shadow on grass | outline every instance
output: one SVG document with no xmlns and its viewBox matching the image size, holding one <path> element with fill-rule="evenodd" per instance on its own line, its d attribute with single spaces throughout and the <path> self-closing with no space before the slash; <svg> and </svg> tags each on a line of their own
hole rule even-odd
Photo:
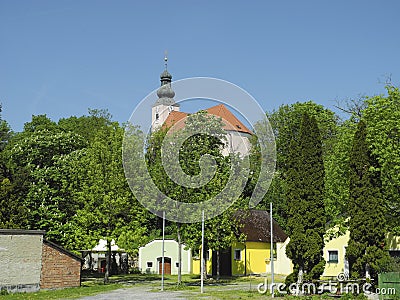
<svg viewBox="0 0 400 300">
<path fill-rule="evenodd" d="M 159 281 L 161 280 L 161 276 L 156 274 L 122 274 L 120 275 L 113 275 L 109 277 L 109 283 L 133 284 L 138 283 L 149 283 Z M 82 274 L 82 283 L 91 283 L 89 282 L 98 283 L 104 281 L 104 273 L 100 273 L 96 272 L 90 273 L 86 272 Z M 163 280 L 170 280 L 167 277 Z"/>
</svg>

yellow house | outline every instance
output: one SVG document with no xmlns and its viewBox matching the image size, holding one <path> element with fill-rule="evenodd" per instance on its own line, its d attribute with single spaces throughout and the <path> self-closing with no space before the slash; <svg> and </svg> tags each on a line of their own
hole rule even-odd
<svg viewBox="0 0 400 300">
<path fill-rule="evenodd" d="M 345 234 L 329 240 L 328 237 L 330 232 L 326 233 L 325 246 L 323 252 L 326 263 L 324 272 L 321 276 L 328 277 L 335 277 L 342 273 L 349 273 L 349 268 L 348 262 L 345 256 L 346 252 L 346 248 L 348 244 L 350 237 L 350 232 L 347 230 Z M 388 233 L 386 237 L 387 239 L 389 254 L 393 257 L 400 257 L 400 237 L 392 234 Z M 335 227 L 330 229 L 333 233 L 339 230 Z"/>
<path fill-rule="evenodd" d="M 247 236 L 245 243 L 234 242 L 230 248 L 220 252 L 220 275 L 225 276 L 235 276 L 255 274 L 270 273 L 271 269 L 270 253 L 271 249 L 270 244 L 270 216 L 267 211 L 257 210 L 252 210 L 237 214 L 238 218 L 242 225 L 241 232 Z M 286 247 L 289 240 L 287 235 L 278 224 L 273 219 L 274 265 L 274 273 L 278 274 L 287 275 L 292 272 L 292 265 L 291 261 L 286 255 Z M 217 263 L 215 251 L 209 250 L 206 256 L 206 264 L 207 274 L 216 275 L 216 267 Z M 200 274 L 200 260 L 196 256 L 193 261 L 193 274 Z"/>
<path fill-rule="evenodd" d="M 347 230 L 345 234 L 334 238 L 329 240 L 328 236 L 333 232 L 330 231 L 337 231 L 338 227 L 334 227 L 326 234 L 325 239 L 325 245 L 323 251 L 323 255 L 326 262 L 324 273 L 323 272 L 322 276 L 327 277 L 335 277 L 341 273 L 348 273 L 349 268 L 348 262 L 345 257 L 346 248 L 350 237 L 350 232 Z"/>
</svg>

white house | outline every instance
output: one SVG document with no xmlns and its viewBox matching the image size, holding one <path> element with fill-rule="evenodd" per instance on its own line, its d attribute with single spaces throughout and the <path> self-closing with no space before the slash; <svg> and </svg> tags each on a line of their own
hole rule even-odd
<svg viewBox="0 0 400 300">
<path fill-rule="evenodd" d="M 106 264 L 107 241 L 103 239 L 100 239 L 98 244 L 93 248 L 89 250 L 82 250 L 82 256 L 84 260 L 83 264 L 82 269 L 91 270 L 97 271 L 101 273 L 105 272 Z M 123 270 L 123 272 L 127 272 L 128 256 L 124 249 L 119 248 L 116 244 L 114 240 L 112 240 L 111 245 L 111 251 L 112 257 L 111 255 L 112 260 L 117 267 Z"/>
<path fill-rule="evenodd" d="M 157 239 L 150 242 L 144 246 L 139 248 L 139 257 L 138 264 L 139 268 L 143 273 L 162 274 L 162 240 Z M 164 249 L 164 274 L 178 274 L 179 261 L 178 258 L 178 251 L 179 247 L 177 241 L 167 239 L 169 240 L 165 240 Z M 190 274 L 192 271 L 192 257 L 190 248 L 185 250 L 186 246 L 182 244 L 182 268 L 181 270 L 182 274 Z"/>
</svg>

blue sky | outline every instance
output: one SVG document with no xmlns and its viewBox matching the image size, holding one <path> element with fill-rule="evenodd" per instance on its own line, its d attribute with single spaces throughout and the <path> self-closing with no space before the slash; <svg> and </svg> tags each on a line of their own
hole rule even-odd
<svg viewBox="0 0 400 300">
<path fill-rule="evenodd" d="M 206 76 L 219 78 L 235 83 L 253 95 L 265 110 L 269 111 L 287 103 L 312 100 L 334 110 L 335 101 L 366 95 L 381 94 L 385 92 L 383 81 L 390 75 L 393 84 L 400 85 L 400 17 L 400 1 L 323 1 L 120 1 L 85 0 L 81 1 L 0 0 L 0 100 L 3 109 L 2 116 L 15 131 L 20 131 L 32 115 L 46 114 L 54 120 L 64 117 L 86 115 L 88 108 L 107 108 L 117 121 L 127 121 L 134 108 L 146 95 L 159 86 L 159 75 L 163 69 L 164 50 L 168 49 L 169 69 L 175 80 L 191 77 Z"/>
</svg>

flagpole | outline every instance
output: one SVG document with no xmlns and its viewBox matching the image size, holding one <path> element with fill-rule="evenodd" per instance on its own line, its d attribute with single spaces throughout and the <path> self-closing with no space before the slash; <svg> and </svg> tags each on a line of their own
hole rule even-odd
<svg viewBox="0 0 400 300">
<path fill-rule="evenodd" d="M 201 261 L 200 259 L 201 265 L 200 267 L 201 271 L 201 293 L 204 293 L 204 266 L 205 262 L 204 257 L 204 250 L 205 252 L 204 245 L 204 209 L 202 212 L 202 234 L 201 251 Z"/>
<path fill-rule="evenodd" d="M 161 287 L 161 291 L 165 290 L 164 289 L 164 266 L 165 258 L 164 260 L 165 246 L 165 211 L 163 211 L 163 215 L 162 232 L 162 270 Z"/>
<path fill-rule="evenodd" d="M 271 296 L 274 297 L 274 257 L 273 248 L 274 250 L 273 243 L 273 227 L 272 206 L 272 202 L 270 202 L 270 252 L 271 270 Z"/>
</svg>

